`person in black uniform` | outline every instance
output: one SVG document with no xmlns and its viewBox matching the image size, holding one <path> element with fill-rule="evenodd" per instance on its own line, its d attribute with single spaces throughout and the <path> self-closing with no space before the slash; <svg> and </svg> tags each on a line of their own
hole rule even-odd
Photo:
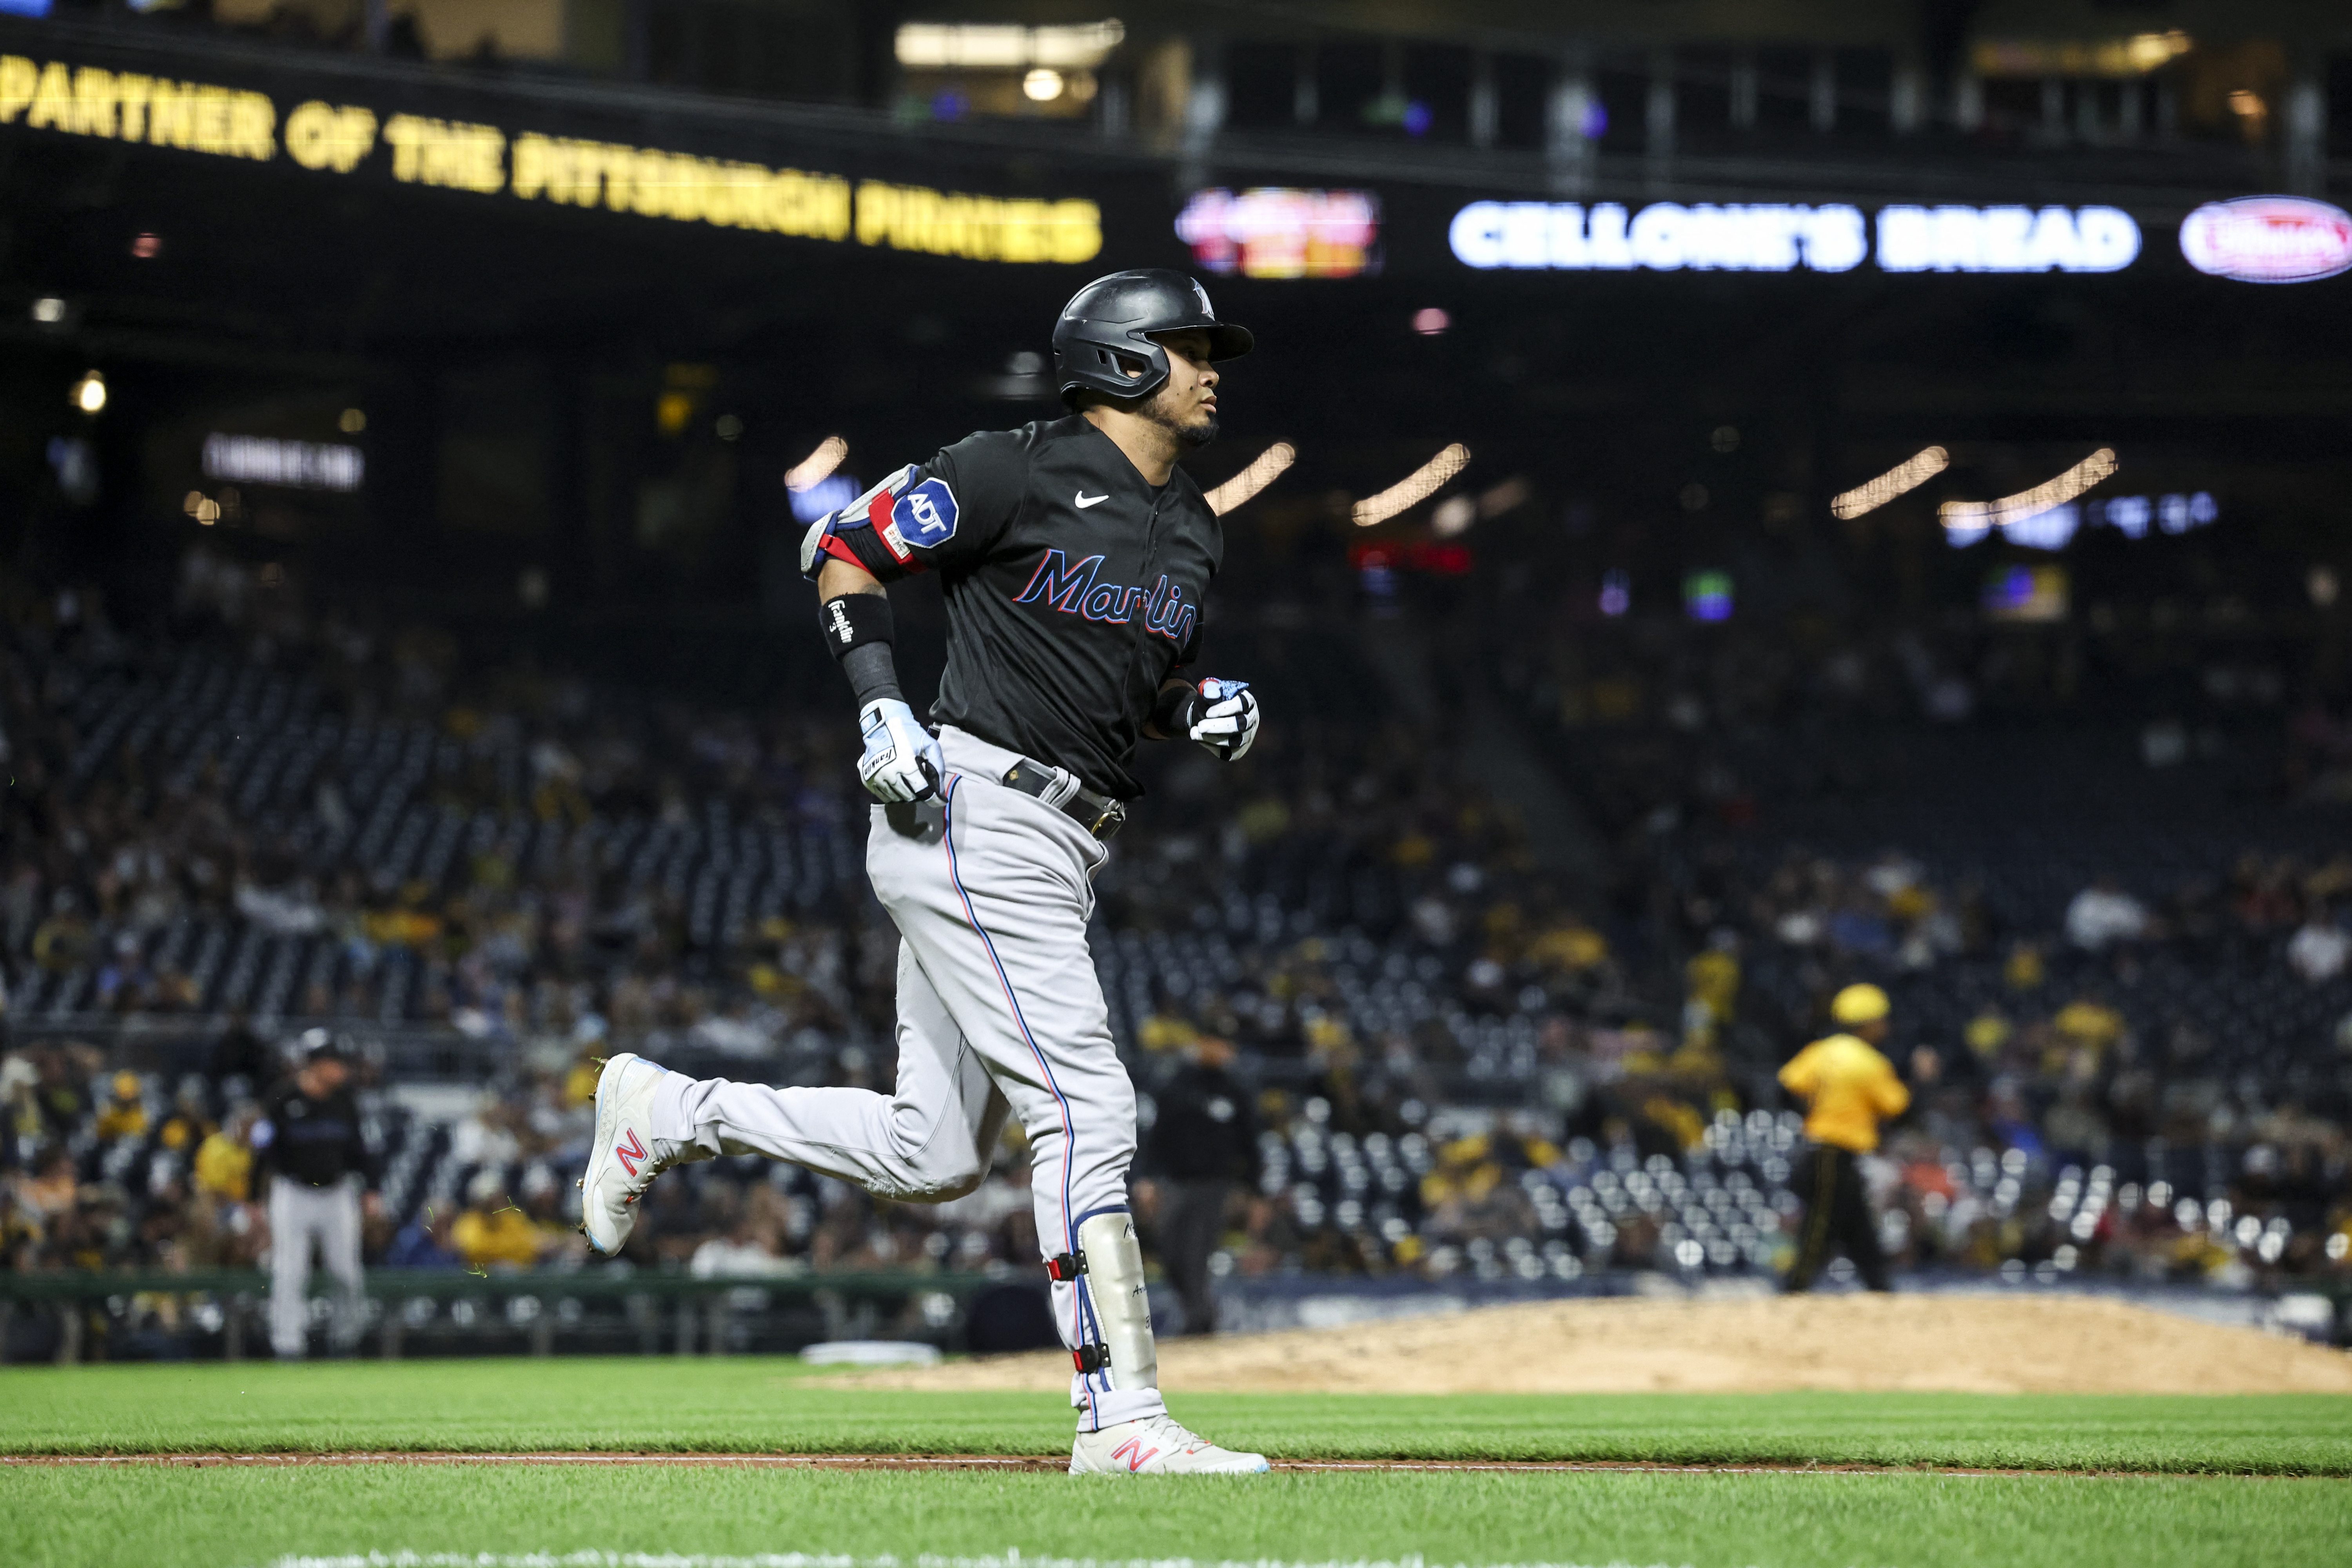
<svg viewBox="0 0 2352 1568">
<path fill-rule="evenodd" d="M 286 1068 L 278 1052 L 261 1039 L 243 1007 L 230 1010 L 222 1036 L 214 1043 L 207 1071 L 216 1089 L 225 1088 L 232 1079 L 242 1080 L 243 1088 L 238 1093 L 259 1094 L 268 1090 Z"/>
<path fill-rule="evenodd" d="M 1220 523 L 1177 458 L 1216 435 L 1221 363 L 1250 350 L 1250 333 L 1217 318 L 1204 289 L 1182 273 L 1144 270 L 1097 279 L 1064 307 L 1052 338 L 1067 416 L 971 437 L 897 472 L 807 532 L 801 566 L 817 583 L 820 625 L 856 694 L 866 745 L 858 774 L 877 801 L 866 845 L 869 879 L 900 931 L 898 1080 L 893 1094 L 695 1081 L 625 1053 L 606 1062 L 583 1194 L 583 1228 L 598 1251 L 618 1251 L 647 1182 L 673 1162 L 748 1151 L 794 1163 L 900 1201 L 941 1201 L 979 1184 L 1007 1114 L 1018 1115 L 1033 1151 L 1032 1194 L 1059 1330 L 1073 1356 L 1074 1473 L 1259 1472 L 1265 1458 L 1213 1446 L 1175 1423 L 1163 1402 L 1126 1179 L 1136 1150 L 1135 1092 L 1117 1053 L 1086 936 L 1094 875 L 1139 786 L 1128 763 L 1143 739 L 1191 739 L 1227 761 L 1246 753 L 1260 724 L 1257 700 L 1244 682 L 1187 676 L 1202 642 L 1202 604 L 1223 555 Z M 940 574 L 949 617 L 948 665 L 926 729 L 899 689 L 887 584 L 924 570 Z"/>
<path fill-rule="evenodd" d="M 348 1054 L 325 1029 L 310 1029 L 301 1037 L 298 1071 L 268 1091 L 252 1133 L 257 1187 L 267 1191 L 272 1246 L 270 1332 L 273 1352 L 282 1359 L 300 1358 L 307 1347 L 307 1289 L 313 1242 L 338 1289 L 330 1343 L 345 1352 L 355 1342 L 362 1324 L 361 1220 L 363 1206 L 372 1213 L 376 1204 L 375 1162 L 350 1083 Z"/>
<path fill-rule="evenodd" d="M 1234 1047 L 1222 1037 L 1203 1037 L 1190 1047 L 1190 1060 L 1162 1087 L 1151 1136 L 1152 1161 L 1163 1178 L 1160 1217 L 1162 1263 L 1177 1289 L 1187 1334 L 1213 1333 L 1217 1310 L 1208 1262 L 1224 1231 L 1223 1215 L 1235 1183 L 1255 1184 L 1260 1166 L 1256 1119 L 1247 1092 L 1231 1072 Z"/>
</svg>

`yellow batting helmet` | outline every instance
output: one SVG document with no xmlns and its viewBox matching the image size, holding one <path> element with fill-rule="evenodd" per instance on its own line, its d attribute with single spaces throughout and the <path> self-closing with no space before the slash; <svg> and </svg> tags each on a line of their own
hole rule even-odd
<svg viewBox="0 0 2352 1568">
<path fill-rule="evenodd" d="M 1840 991 L 1832 1000 L 1831 1010 L 1832 1020 L 1842 1026 L 1851 1026 L 1865 1025 L 1885 1019 L 1891 1011 L 1889 998 L 1881 987 L 1866 983 L 1848 985 Z"/>
</svg>

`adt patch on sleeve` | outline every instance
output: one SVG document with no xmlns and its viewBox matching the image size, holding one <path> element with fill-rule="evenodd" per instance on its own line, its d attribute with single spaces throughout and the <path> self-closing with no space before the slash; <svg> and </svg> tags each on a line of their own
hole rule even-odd
<svg viewBox="0 0 2352 1568">
<path fill-rule="evenodd" d="M 931 477 L 898 497 L 890 515 L 908 544 L 934 548 L 953 537 L 960 511 L 953 491 L 945 480 Z"/>
</svg>

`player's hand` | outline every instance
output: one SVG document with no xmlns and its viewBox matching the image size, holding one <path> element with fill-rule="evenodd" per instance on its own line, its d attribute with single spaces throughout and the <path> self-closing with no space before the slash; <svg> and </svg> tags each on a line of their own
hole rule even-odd
<svg viewBox="0 0 2352 1568">
<path fill-rule="evenodd" d="M 1248 752 L 1258 731 L 1261 718 L 1258 701 L 1246 682 L 1212 678 L 1202 679 L 1187 721 L 1186 735 L 1226 762 L 1237 761 Z"/>
<path fill-rule="evenodd" d="M 859 714 L 866 749 L 857 767 L 860 779 L 868 792 L 887 805 L 922 800 L 936 793 L 945 773 L 944 757 L 937 739 L 919 723 L 907 702 L 895 699 L 878 699 L 865 705 Z"/>
</svg>

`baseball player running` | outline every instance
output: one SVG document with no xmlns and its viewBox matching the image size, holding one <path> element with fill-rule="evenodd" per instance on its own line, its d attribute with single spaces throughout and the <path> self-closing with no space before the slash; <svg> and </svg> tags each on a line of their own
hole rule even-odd
<svg viewBox="0 0 2352 1568">
<path fill-rule="evenodd" d="M 1246 753 L 1259 728 L 1259 705 L 1244 682 L 1180 678 L 1200 647 L 1202 599 L 1222 559 L 1221 526 L 1176 458 L 1217 434 L 1217 363 L 1249 352 L 1252 334 L 1217 318 L 1201 285 L 1179 272 L 1142 269 L 1096 279 L 1066 306 L 1052 336 L 1066 417 L 969 437 L 892 475 L 807 532 L 801 561 L 818 586 L 821 629 L 856 691 L 865 744 L 859 776 L 877 799 L 866 857 L 872 887 L 899 930 L 896 1092 L 695 1081 L 626 1053 L 604 1065 L 583 1194 L 583 1230 L 602 1253 L 621 1249 L 641 1194 L 660 1171 L 683 1162 L 750 1152 L 794 1163 L 898 1201 L 937 1202 L 966 1194 L 982 1181 L 1006 1113 L 1017 1116 L 1031 1143 L 1036 1225 L 1080 1416 L 1070 1473 L 1250 1473 L 1267 1469 L 1264 1457 L 1216 1447 L 1176 1423 L 1164 1405 L 1126 1177 L 1136 1149 L 1136 1095 L 1116 1051 L 1086 936 L 1094 875 L 1139 787 L 1127 766 L 1139 739 L 1187 737 L 1229 761 Z M 948 662 L 928 731 L 912 712 L 895 675 L 887 584 L 929 569 L 941 574 L 949 616 Z"/>
</svg>

